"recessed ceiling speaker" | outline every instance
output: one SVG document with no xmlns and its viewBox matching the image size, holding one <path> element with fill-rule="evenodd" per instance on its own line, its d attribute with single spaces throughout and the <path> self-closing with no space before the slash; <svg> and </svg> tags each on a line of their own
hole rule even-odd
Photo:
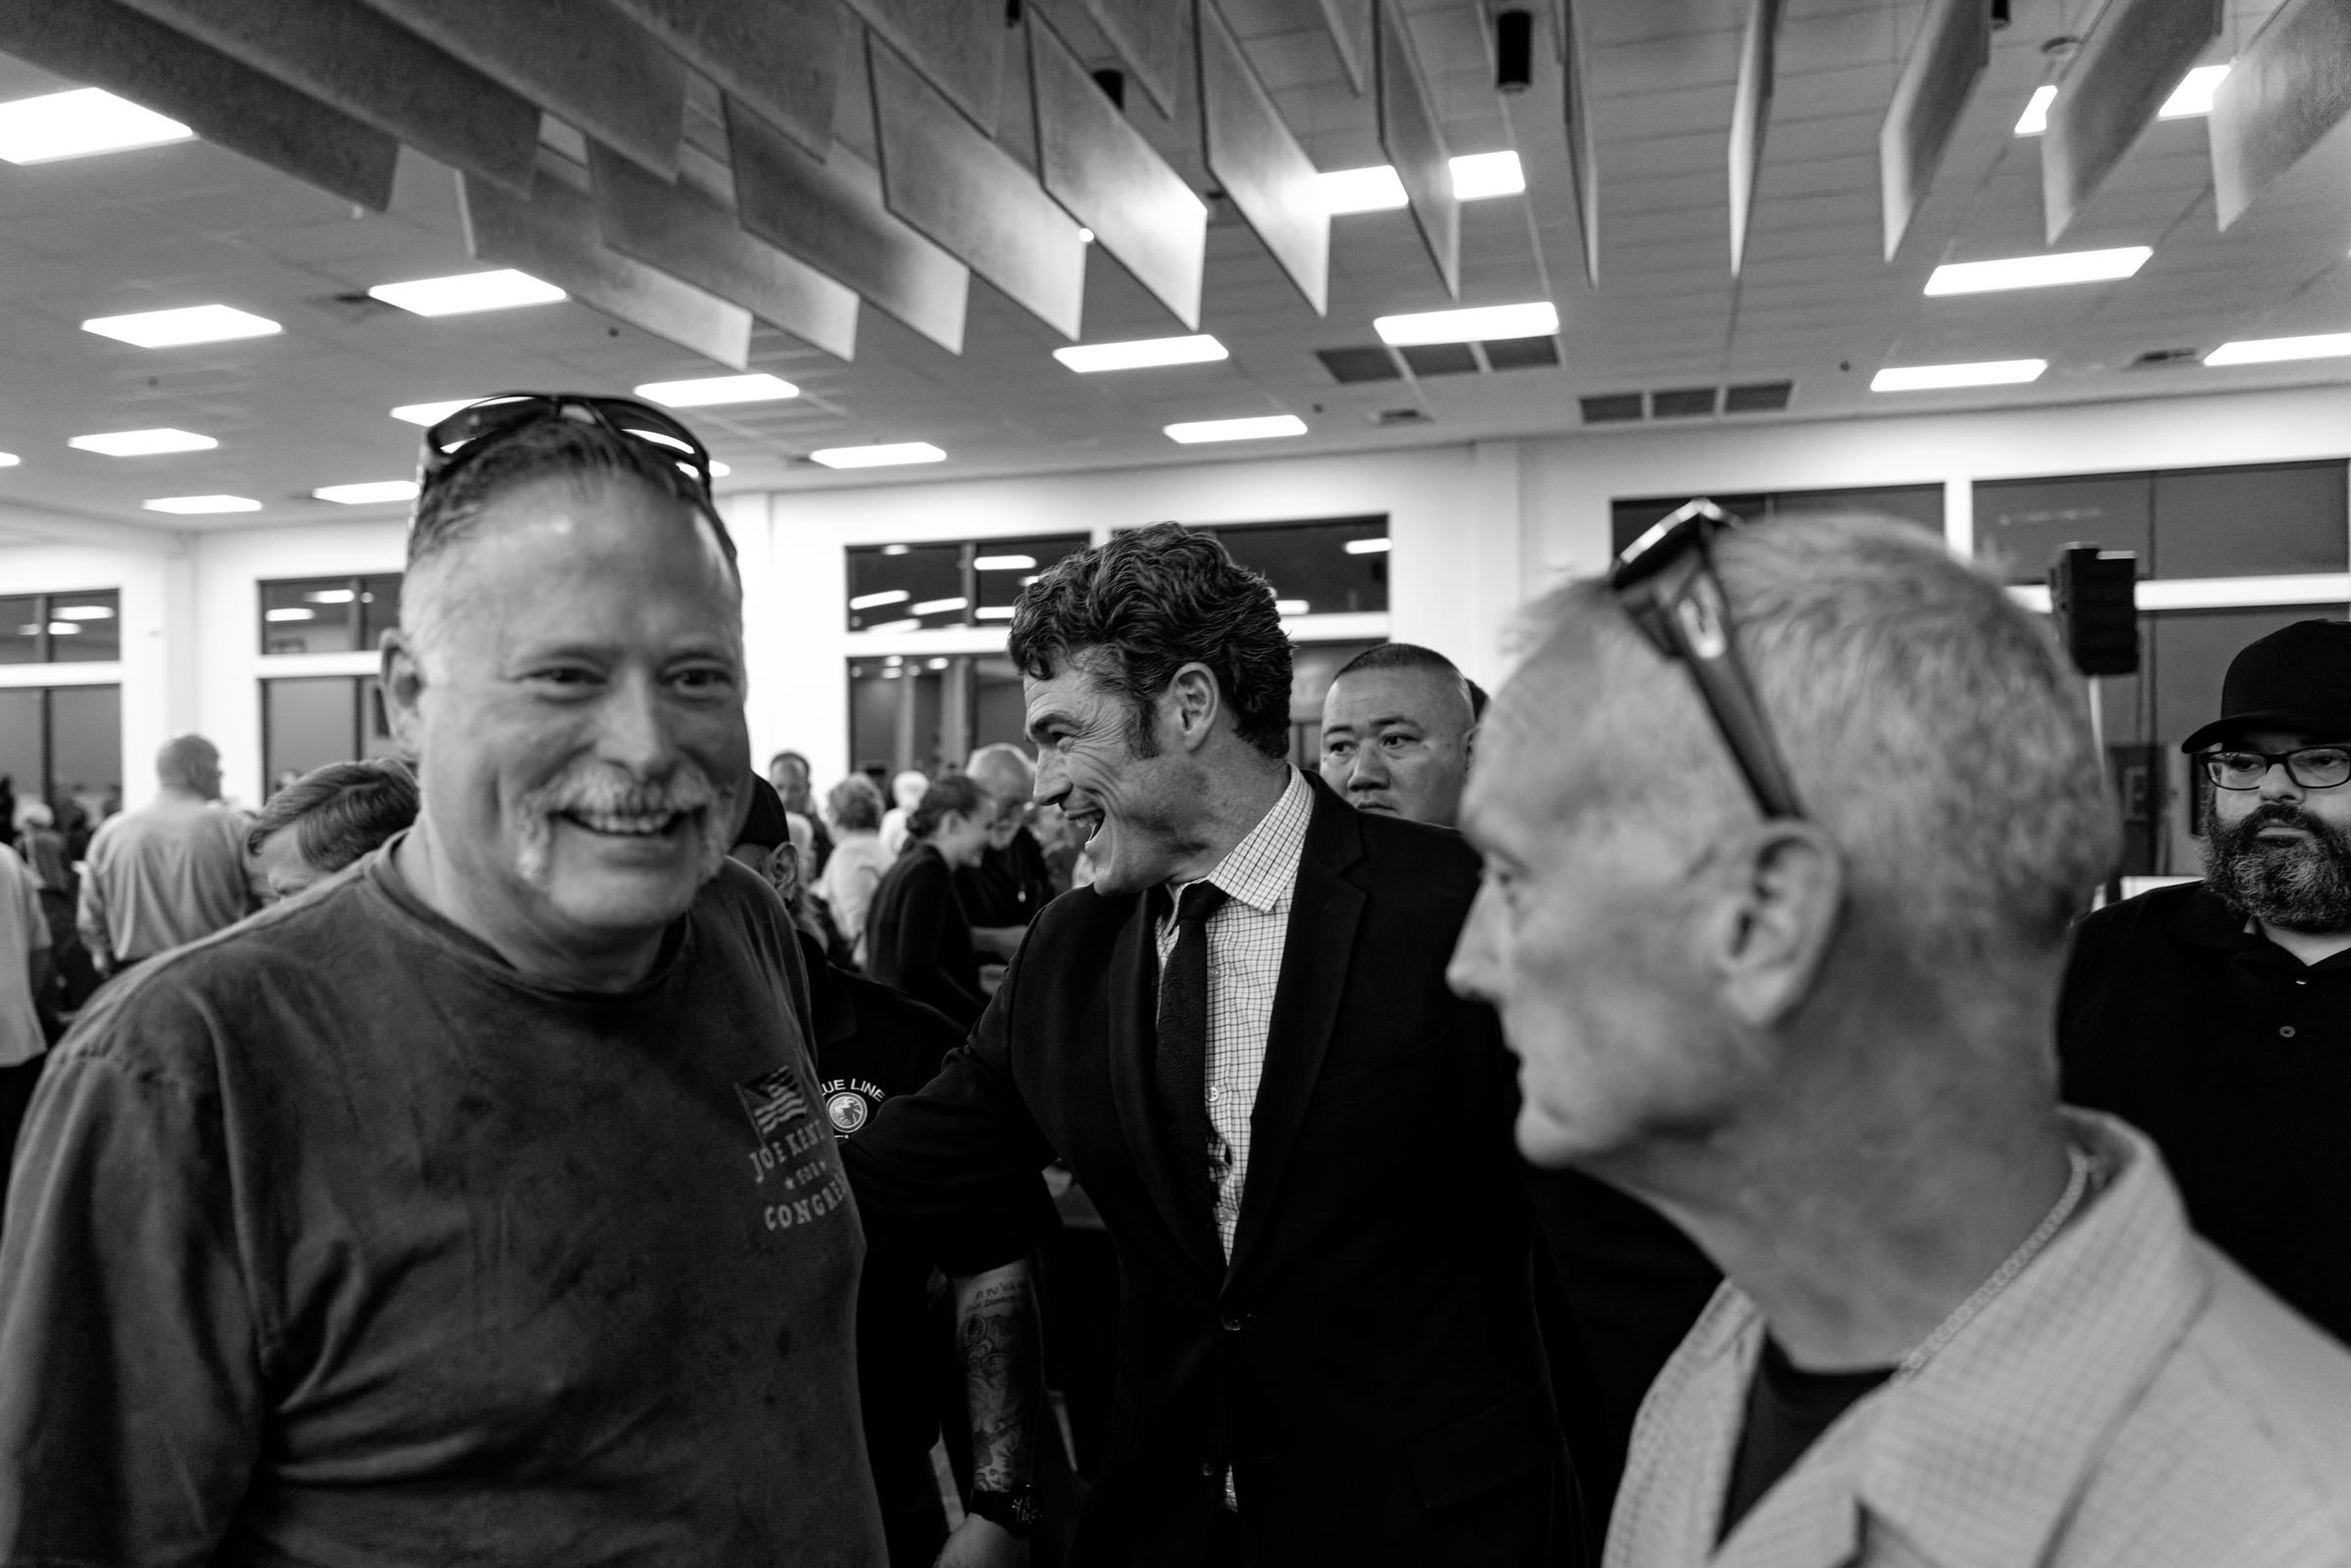
<svg viewBox="0 0 2351 1568">
<path fill-rule="evenodd" d="M 1522 93 L 1530 87 L 1533 62 L 1532 11 L 1511 7 L 1495 14 L 1496 72 L 1496 90 L 1505 94 Z"/>
</svg>

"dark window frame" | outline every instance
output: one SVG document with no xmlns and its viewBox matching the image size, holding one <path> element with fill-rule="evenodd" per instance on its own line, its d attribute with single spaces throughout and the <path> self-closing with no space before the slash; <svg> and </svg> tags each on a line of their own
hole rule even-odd
<svg viewBox="0 0 2351 1568">
<path fill-rule="evenodd" d="M 114 663 L 121 660 L 121 589 L 116 587 L 85 590 L 47 591 L 19 594 L 14 593 L 0 597 L 31 599 L 36 607 L 33 620 L 38 629 L 34 637 L 35 658 L 16 662 L 16 667 L 80 663 Z M 116 636 L 115 653 L 109 658 L 61 658 L 57 656 L 58 638 L 49 628 L 58 618 L 56 610 L 60 600 L 93 600 L 111 598 Z"/>
<path fill-rule="evenodd" d="M 382 633 L 397 625 L 397 615 L 379 624 L 380 612 L 369 607 L 378 602 L 372 587 L 389 580 L 393 587 L 393 604 L 397 604 L 399 592 L 405 585 L 405 571 L 323 574 L 287 579 L 263 579 L 256 582 L 256 604 L 259 652 L 264 657 L 312 657 L 324 654 L 376 651 L 380 645 Z M 323 587 L 343 588 L 352 594 L 352 645 L 345 648 L 287 653 L 271 650 L 268 597 L 272 589 L 314 589 Z"/>
</svg>

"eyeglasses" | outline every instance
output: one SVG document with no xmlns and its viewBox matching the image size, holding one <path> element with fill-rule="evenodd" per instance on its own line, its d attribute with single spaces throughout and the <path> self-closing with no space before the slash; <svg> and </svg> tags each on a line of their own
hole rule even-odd
<svg viewBox="0 0 2351 1568">
<path fill-rule="evenodd" d="M 2207 776 L 2217 787 L 2234 790 L 2250 790 L 2260 787 L 2273 765 L 2283 764 L 2292 783 L 2307 789 L 2329 788 L 2351 782 L 2351 747 L 2337 744 L 2311 746 L 2276 753 L 2245 749 L 2215 750 L 2199 756 Z"/>
<path fill-rule="evenodd" d="M 614 435 L 648 448 L 694 481 L 704 500 L 711 497 L 711 457 L 688 427 L 660 410 L 633 400 L 565 393 L 508 392 L 473 403 L 433 425 L 424 436 L 418 474 L 419 489 L 447 480 L 451 472 L 501 438 L 550 419 L 566 418 L 596 425 Z"/>
<path fill-rule="evenodd" d="M 1608 589 L 1659 655 L 1687 666 L 1715 726 L 1760 808 L 1771 819 L 1800 819 L 1803 814 L 1751 679 L 1739 654 L 1725 594 L 1711 559 L 1711 539 L 1739 523 L 1708 499 L 1695 499 L 1664 518 L 1621 553 L 1608 576 Z"/>
</svg>

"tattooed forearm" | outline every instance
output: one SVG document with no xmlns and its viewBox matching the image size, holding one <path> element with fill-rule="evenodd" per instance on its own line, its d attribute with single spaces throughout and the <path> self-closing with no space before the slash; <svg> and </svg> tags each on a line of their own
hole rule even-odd
<svg viewBox="0 0 2351 1568">
<path fill-rule="evenodd" d="M 1028 1264 L 1022 1261 L 955 1281 L 957 1332 L 963 1354 L 972 1436 L 975 1487 L 1001 1492 L 1032 1483 L 1041 1379 L 1034 1299 Z"/>
</svg>

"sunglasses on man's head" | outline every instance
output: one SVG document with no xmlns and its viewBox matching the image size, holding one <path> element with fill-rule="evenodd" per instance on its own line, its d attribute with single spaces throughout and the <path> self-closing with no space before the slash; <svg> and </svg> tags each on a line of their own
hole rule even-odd
<svg viewBox="0 0 2351 1568">
<path fill-rule="evenodd" d="M 475 402 L 431 426 L 424 436 L 417 480 L 421 489 L 446 480 L 454 470 L 503 438 L 549 420 L 565 419 L 596 425 L 667 460 L 696 484 L 705 500 L 711 497 L 711 458 L 706 449 L 684 424 L 658 409 L 634 400 L 562 393 L 507 392 Z"/>
<path fill-rule="evenodd" d="M 1664 518 L 1620 553 L 1607 581 L 1611 594 L 1658 654 L 1689 668 L 1700 695 L 1755 800 L 1767 818 L 1799 819 L 1804 815 L 1736 643 L 1727 598 L 1711 560 L 1711 540 L 1739 522 L 1708 499 L 1694 499 Z"/>
</svg>

